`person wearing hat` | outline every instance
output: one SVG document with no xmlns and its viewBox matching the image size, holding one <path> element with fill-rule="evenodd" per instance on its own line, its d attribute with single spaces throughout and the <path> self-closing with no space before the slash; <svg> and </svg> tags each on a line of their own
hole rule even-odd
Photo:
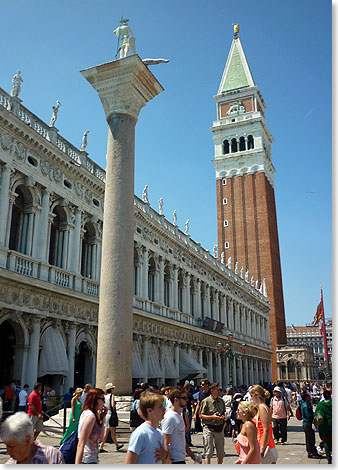
<svg viewBox="0 0 338 470">
<path fill-rule="evenodd" d="M 116 436 L 116 428 L 118 425 L 118 419 L 116 409 L 115 399 L 114 394 L 115 386 L 111 383 L 107 383 L 105 387 L 105 405 L 108 411 L 105 419 L 104 426 L 105 430 L 104 435 L 99 448 L 99 452 L 108 452 L 104 449 L 104 445 L 108 436 L 110 430 L 111 437 L 116 447 L 116 450 L 119 451 L 124 445 L 118 443 Z"/>
<path fill-rule="evenodd" d="M 70 436 L 72 432 L 77 430 L 80 417 L 82 409 L 81 396 L 83 392 L 83 388 L 77 388 L 74 393 L 71 402 L 71 411 L 70 416 L 69 425 L 60 443 L 60 445 Z"/>
<path fill-rule="evenodd" d="M 284 445 L 287 440 L 287 422 L 290 418 L 290 407 L 288 403 L 286 398 L 282 394 L 281 387 L 277 386 L 273 388 L 274 396 L 271 400 L 270 405 L 270 409 L 272 414 L 273 430 L 274 439 L 276 445 L 281 437 L 281 444 Z"/>
</svg>

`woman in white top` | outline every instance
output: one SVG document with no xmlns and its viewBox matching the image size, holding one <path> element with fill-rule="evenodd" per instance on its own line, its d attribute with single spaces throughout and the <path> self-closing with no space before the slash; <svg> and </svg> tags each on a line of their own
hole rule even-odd
<svg viewBox="0 0 338 470">
<path fill-rule="evenodd" d="M 75 460 L 75 464 L 79 464 L 83 463 L 88 464 L 98 464 L 99 458 L 99 443 L 103 437 L 104 427 L 104 420 L 107 413 L 107 409 L 104 405 L 104 390 L 97 388 L 91 388 L 88 393 L 83 407 L 83 411 L 80 417 L 78 429 L 78 438 L 79 438 Z"/>
<path fill-rule="evenodd" d="M 108 452 L 104 449 L 104 445 L 108 436 L 110 430 L 112 440 L 116 446 L 116 450 L 119 451 L 124 445 L 118 443 L 116 436 L 116 428 L 118 424 L 118 420 L 116 410 L 114 391 L 115 387 L 112 383 L 108 383 L 105 387 L 106 391 L 105 400 L 105 405 L 107 409 L 107 413 L 104 424 L 105 430 L 104 436 L 102 440 L 100 445 L 99 452 Z"/>
</svg>

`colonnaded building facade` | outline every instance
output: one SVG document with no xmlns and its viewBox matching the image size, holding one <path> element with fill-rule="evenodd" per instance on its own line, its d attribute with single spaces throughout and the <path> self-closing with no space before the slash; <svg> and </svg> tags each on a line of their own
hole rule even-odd
<svg viewBox="0 0 338 470">
<path fill-rule="evenodd" d="M 17 92 L 9 94 L 0 88 L 0 355 L 2 362 L 0 381 L 2 385 L 15 378 L 32 387 L 37 378 L 51 384 L 61 394 L 71 386 L 80 386 L 87 382 L 95 383 L 96 353 L 102 226 L 105 182 L 105 171 L 93 162 L 84 150 L 79 150 L 61 136 L 55 126 L 55 119 L 48 125 L 23 106 Z M 244 385 L 271 380 L 270 307 L 265 284 L 233 270 L 230 260 L 218 260 L 191 238 L 187 230 L 181 231 L 176 224 L 168 221 L 162 213 L 151 208 L 146 198 L 135 197 L 133 339 L 133 380 L 172 384 L 183 379 L 207 376 L 225 386 L 232 380 L 233 385 Z M 229 332 L 233 334 L 232 353 L 239 353 L 244 342 L 246 346 L 243 356 L 230 355 L 223 350 Z"/>
</svg>

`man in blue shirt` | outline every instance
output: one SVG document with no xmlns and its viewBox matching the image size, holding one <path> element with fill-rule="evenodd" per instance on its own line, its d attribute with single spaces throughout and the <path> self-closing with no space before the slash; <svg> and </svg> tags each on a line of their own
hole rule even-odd
<svg viewBox="0 0 338 470">
<path fill-rule="evenodd" d="M 171 463 L 169 452 L 164 449 L 164 441 L 162 433 L 158 428 L 159 423 L 163 419 L 165 412 L 164 405 L 164 396 L 150 392 L 144 392 L 140 398 L 140 410 L 145 421 L 131 434 L 125 464 L 159 464 L 163 463 L 167 464 Z"/>
</svg>

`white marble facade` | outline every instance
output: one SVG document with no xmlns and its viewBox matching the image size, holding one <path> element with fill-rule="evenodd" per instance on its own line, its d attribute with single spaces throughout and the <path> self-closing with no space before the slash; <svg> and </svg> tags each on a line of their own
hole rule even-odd
<svg viewBox="0 0 338 470">
<path fill-rule="evenodd" d="M 61 137 L 57 129 L 44 123 L 21 104 L 21 100 L 0 90 L 0 332 L 9 337 L 7 346 L 13 353 L 0 380 L 18 379 L 32 386 L 40 373 L 49 373 L 48 379 L 60 393 L 70 386 L 77 385 L 87 382 L 95 383 L 96 345 L 105 172 L 89 158 L 87 153 L 78 149 Z M 134 304 L 133 373 L 134 380 L 173 383 L 186 377 L 206 376 L 226 386 L 229 382 L 231 366 L 234 385 L 270 380 L 269 301 L 259 291 L 218 261 L 198 243 L 135 195 Z M 227 343 L 226 332 L 233 333 L 233 349 L 239 351 L 243 341 L 247 345 L 245 357 L 232 363 L 217 351 L 217 342 Z M 48 344 L 53 341 L 59 346 L 59 365 L 49 363 Z M 204 321 L 209 318 L 224 325 L 223 334 L 205 328 Z"/>
</svg>

